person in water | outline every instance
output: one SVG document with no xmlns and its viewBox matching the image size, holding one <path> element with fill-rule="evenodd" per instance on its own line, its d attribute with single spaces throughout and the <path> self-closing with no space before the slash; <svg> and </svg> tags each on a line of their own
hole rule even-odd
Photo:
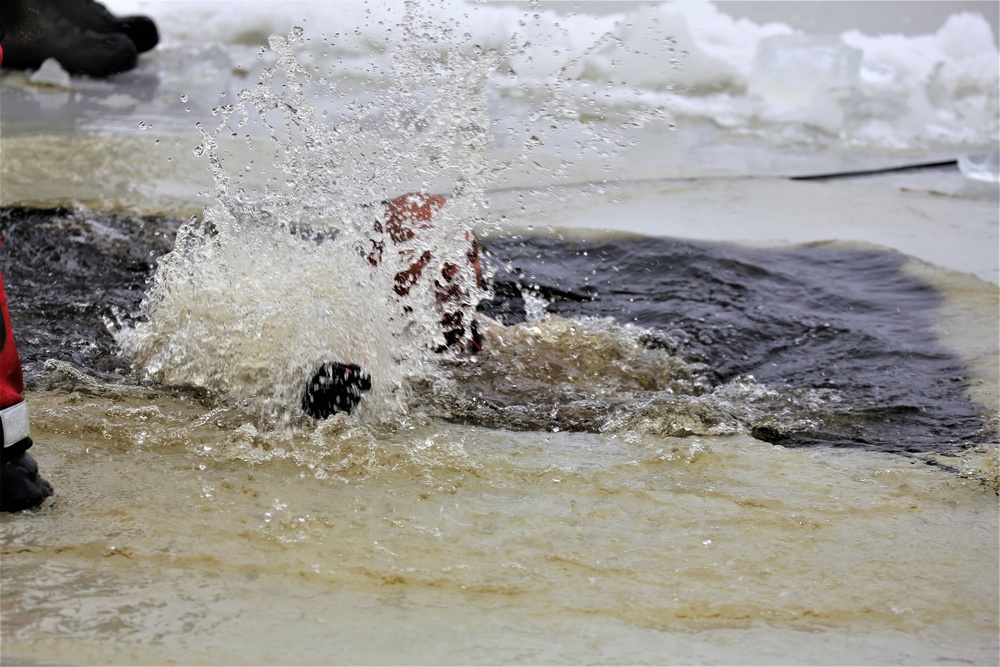
<svg viewBox="0 0 1000 667">
<path fill-rule="evenodd" d="M 473 355 L 483 348 L 471 293 L 482 283 L 483 277 L 477 241 L 472 229 L 465 231 L 465 239 L 469 244 L 467 256 L 471 272 L 451 262 L 442 263 L 439 275 L 423 277 L 434 258 L 434 251 L 431 247 L 418 252 L 409 247 L 401 248 L 396 246 L 419 244 L 421 233 L 433 228 L 433 215 L 445 205 L 446 201 L 442 196 L 413 191 L 385 202 L 383 219 L 375 221 L 367 261 L 377 269 L 392 251 L 397 252 L 407 266 L 396 273 L 393 279 L 393 291 L 401 298 L 406 297 L 418 284 L 425 283 L 433 292 L 444 342 L 434 350 L 440 353 L 450 350 Z M 371 378 L 368 372 L 355 363 L 325 362 L 315 371 L 308 381 L 302 400 L 302 411 L 317 419 L 324 419 L 340 412 L 350 413 L 357 407 L 362 397 L 371 387 Z M 413 311 L 405 304 L 402 309 L 405 314 Z"/>
<path fill-rule="evenodd" d="M 154 48 L 159 40 L 158 30 L 151 18 L 144 16 L 116 17 L 96 0 L 1 0 L 0 8 L 0 40 L 4 54 L 0 67 L 19 70 L 36 70 L 48 59 L 53 58 L 70 74 L 101 78 L 134 69 L 138 62 L 138 55 Z M 4 40 L 3 27 L 11 32 Z"/>
</svg>

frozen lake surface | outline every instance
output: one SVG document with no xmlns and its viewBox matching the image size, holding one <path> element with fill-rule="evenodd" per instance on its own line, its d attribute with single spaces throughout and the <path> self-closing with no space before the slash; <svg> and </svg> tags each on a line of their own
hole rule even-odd
<svg viewBox="0 0 1000 667">
<path fill-rule="evenodd" d="M 40 511 L 2 518 L 4 663 L 80 664 L 358 663 L 525 664 L 995 664 L 998 653 L 998 204 L 996 3 L 827 3 L 816 13 L 799 3 L 392 4 L 117 1 L 111 9 L 152 14 L 164 38 L 135 71 L 104 81 L 5 71 L 0 78 L 0 257 L 27 379 L 35 458 L 58 492 Z M 493 282 L 479 308 L 504 323 L 476 358 L 432 354 L 418 307 L 409 328 L 400 329 L 400 302 L 361 255 L 378 201 L 415 189 L 448 195 L 434 238 L 442 249 L 471 224 L 480 238 Z M 376 383 L 356 414 L 315 422 L 297 411 L 308 367 L 329 358 L 364 361 Z"/>
</svg>

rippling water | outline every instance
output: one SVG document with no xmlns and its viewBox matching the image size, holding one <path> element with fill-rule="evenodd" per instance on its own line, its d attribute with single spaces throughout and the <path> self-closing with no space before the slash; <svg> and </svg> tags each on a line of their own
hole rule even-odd
<svg viewBox="0 0 1000 667">
<path fill-rule="evenodd" d="M 891 452 L 956 452 L 989 439 L 988 412 L 968 396 L 969 370 L 938 340 L 931 324 L 944 297 L 928 283 L 902 271 L 907 258 L 894 252 L 829 243 L 782 249 L 753 248 L 727 244 L 616 236 L 598 241 L 560 237 L 510 237 L 485 240 L 486 263 L 493 267 L 492 298 L 480 303 L 479 312 L 508 326 L 482 355 L 447 362 L 419 379 L 412 410 L 429 403 L 446 420 L 522 430 L 612 431 L 630 429 L 670 436 L 732 434 L 747 430 L 762 440 L 785 445 L 857 446 Z M 129 381 L 129 360 L 121 358 L 107 327 L 117 313 L 137 311 L 152 274 L 152 259 L 169 249 L 181 221 L 158 218 L 137 219 L 61 210 L 8 209 L 3 214 L 11 297 L 21 304 L 22 356 L 30 377 L 43 371 L 45 360 L 62 359 L 117 381 Z M 447 390 L 432 386 L 445 371 L 452 381 Z M 49 288 L 57 275 L 61 290 Z"/>
</svg>

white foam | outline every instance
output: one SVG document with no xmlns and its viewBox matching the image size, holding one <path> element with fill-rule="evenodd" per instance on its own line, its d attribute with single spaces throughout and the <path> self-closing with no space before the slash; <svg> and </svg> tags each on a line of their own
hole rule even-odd
<svg viewBox="0 0 1000 667">
<path fill-rule="evenodd" d="M 372 373 L 373 386 L 359 413 L 375 418 L 398 416 L 405 402 L 403 379 L 418 376 L 435 349 L 446 344 L 443 316 L 469 315 L 480 295 L 468 258 L 469 238 L 466 233 L 477 222 L 491 165 L 483 156 L 487 128 L 482 116 L 486 73 L 495 65 L 489 57 L 457 61 L 453 68 L 439 69 L 428 53 L 438 42 L 420 32 L 408 37 L 398 59 L 381 73 L 389 80 L 371 103 L 352 102 L 350 113 L 331 118 L 309 101 L 335 96 L 296 56 L 303 34 L 294 29 L 289 39 L 274 36 L 269 43 L 278 63 L 262 71 L 261 85 L 244 90 L 235 103 L 217 107 L 218 126 L 205 132 L 195 154 L 207 158 L 214 177 L 216 203 L 179 232 L 174 250 L 159 262 L 153 283 L 140 309 L 142 317 L 115 332 L 122 349 L 146 376 L 163 384 L 201 387 L 244 404 L 269 420 L 295 420 L 306 377 L 322 362 L 358 363 Z M 451 200 L 412 240 L 394 238 L 375 222 L 385 214 L 376 203 L 401 190 L 430 190 L 431 179 L 446 180 Z M 267 164 L 271 174 L 262 186 L 243 179 L 251 165 L 220 141 L 255 126 L 261 141 L 249 141 L 256 159 Z M 407 292 L 398 292 L 400 272 L 411 269 L 417 256 L 424 263 L 420 280 Z M 367 254 L 380 244 L 384 251 L 372 266 Z M 442 298 L 444 280 L 452 291 Z"/>
</svg>

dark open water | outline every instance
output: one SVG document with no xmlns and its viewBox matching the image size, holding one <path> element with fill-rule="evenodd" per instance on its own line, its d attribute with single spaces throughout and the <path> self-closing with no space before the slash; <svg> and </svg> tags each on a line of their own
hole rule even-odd
<svg viewBox="0 0 1000 667">
<path fill-rule="evenodd" d="M 480 304 L 480 311 L 510 325 L 526 321 L 525 293 L 545 300 L 548 313 L 579 322 L 581 329 L 607 331 L 608 318 L 628 327 L 606 335 L 630 336 L 642 349 L 619 358 L 606 358 L 607 372 L 589 383 L 573 380 L 581 375 L 581 349 L 559 343 L 540 356 L 483 354 L 477 360 L 441 364 L 461 388 L 451 397 L 424 395 L 445 419 L 510 429 L 600 431 L 632 427 L 638 414 L 663 434 L 722 433 L 745 429 L 761 440 L 789 446 L 851 446 L 890 452 L 953 452 L 983 441 L 982 410 L 966 397 L 966 370 L 933 336 L 931 325 L 941 298 L 930 286 L 904 273 L 905 257 L 894 252 L 823 244 L 775 249 L 671 239 L 621 236 L 596 241 L 545 237 L 492 238 L 483 243 L 495 269 L 493 300 Z M 41 372 L 46 359 L 60 359 L 118 382 L 132 377 L 128 361 L 119 357 L 105 323 L 116 312 L 136 311 L 158 256 L 170 250 L 179 220 L 64 210 L 0 208 L 3 268 L 12 316 L 29 386 L 56 381 Z"/>
</svg>

